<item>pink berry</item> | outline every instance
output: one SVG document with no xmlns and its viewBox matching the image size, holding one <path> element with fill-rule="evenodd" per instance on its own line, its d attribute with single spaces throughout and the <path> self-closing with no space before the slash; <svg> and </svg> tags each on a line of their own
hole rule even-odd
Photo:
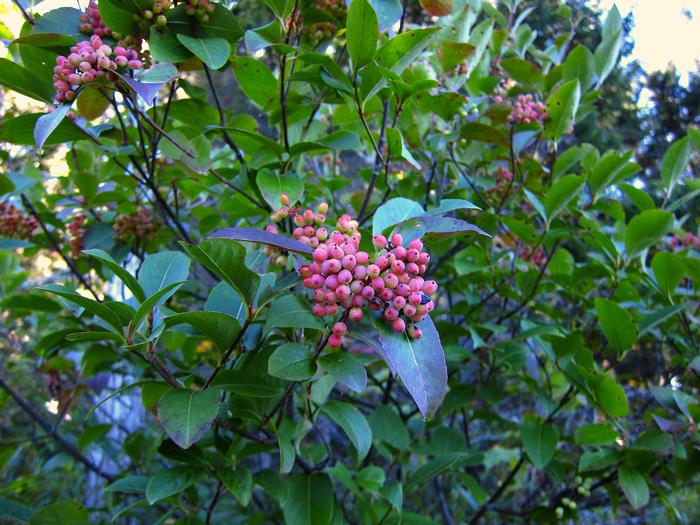
<svg viewBox="0 0 700 525">
<path fill-rule="evenodd" d="M 414 316 L 417 312 L 416 307 L 410 304 L 406 304 L 402 310 L 405 315 L 409 317 Z"/>
<path fill-rule="evenodd" d="M 369 299 L 373 297 L 375 293 L 375 291 L 373 287 L 369 286 L 365 286 L 362 290 L 361 294 L 365 299 Z"/>
<path fill-rule="evenodd" d="M 420 252 L 423 248 L 423 243 L 422 241 L 418 239 L 414 239 L 408 244 L 409 249 L 415 249 Z"/>
<path fill-rule="evenodd" d="M 343 301 L 344 300 L 351 297 L 352 293 L 352 292 L 349 286 L 345 285 L 341 285 L 336 288 L 335 293 L 339 300 Z"/>
<path fill-rule="evenodd" d="M 369 254 L 363 251 L 359 251 L 355 254 L 358 265 L 359 264 L 367 264 L 369 261 Z"/>
<path fill-rule="evenodd" d="M 399 318 L 395 319 L 392 323 L 392 329 L 395 331 L 400 333 L 405 331 L 406 327 L 405 321 L 403 319 Z"/>
<path fill-rule="evenodd" d="M 383 290 L 385 286 L 384 279 L 380 277 L 374 277 L 371 282 L 371 286 L 377 291 Z"/>
<path fill-rule="evenodd" d="M 340 337 L 342 337 L 347 331 L 347 326 L 345 323 L 341 322 L 337 322 L 333 327 L 332 332 Z"/>
<path fill-rule="evenodd" d="M 428 280 L 423 283 L 422 290 L 422 292 L 426 294 L 427 295 L 431 295 L 436 292 L 436 291 L 438 287 L 437 282 L 433 280 Z"/>
<path fill-rule="evenodd" d="M 406 259 L 407 253 L 406 249 L 401 246 L 399 246 L 394 249 L 393 253 L 394 253 L 397 259 L 402 260 Z"/>
<path fill-rule="evenodd" d="M 417 275 L 419 272 L 419 267 L 416 263 L 410 262 L 406 264 L 405 269 L 406 273 L 413 275 Z"/>
<path fill-rule="evenodd" d="M 389 321 L 393 321 L 399 318 L 399 311 L 395 308 L 391 306 L 387 308 L 386 309 L 384 313 L 385 318 Z"/>
<path fill-rule="evenodd" d="M 394 273 L 389 273 L 384 276 L 384 281 L 387 288 L 393 289 L 397 287 L 399 283 L 398 278 Z"/>
<path fill-rule="evenodd" d="M 408 302 L 413 305 L 416 305 L 421 304 L 422 299 L 422 295 L 419 293 L 414 292 L 410 294 L 408 298 Z"/>
<path fill-rule="evenodd" d="M 422 330 L 414 325 L 413 324 L 408 327 L 407 332 L 408 336 L 413 339 L 419 339 L 422 335 Z"/>
<path fill-rule="evenodd" d="M 341 263 L 343 267 L 344 268 L 348 270 L 352 270 L 356 267 L 357 263 L 356 257 L 354 255 L 350 254 L 346 255 L 342 258 Z"/>
<path fill-rule="evenodd" d="M 341 336 L 339 336 L 334 333 L 329 336 L 328 340 L 328 344 L 330 347 L 334 347 L 336 348 L 341 346 L 342 340 Z"/>
<path fill-rule="evenodd" d="M 353 275 L 352 274 L 349 270 L 345 269 L 344 269 L 339 272 L 337 276 L 338 282 L 342 284 L 346 284 L 350 283 L 353 279 Z"/>
<path fill-rule="evenodd" d="M 403 239 L 401 235 L 402 234 L 396 233 L 391 236 L 391 243 L 395 246 L 401 246 Z"/>
<path fill-rule="evenodd" d="M 325 315 L 325 306 L 319 303 L 317 303 L 313 305 L 312 310 L 312 314 L 318 317 L 321 317 Z"/>
<path fill-rule="evenodd" d="M 401 309 L 406 306 L 407 302 L 405 298 L 406 297 L 398 296 L 398 295 L 394 297 L 393 302 L 394 306 L 399 309 Z"/>
<path fill-rule="evenodd" d="M 379 292 L 379 296 L 382 300 L 386 302 L 390 302 L 394 297 L 394 293 L 391 289 L 385 288 Z"/>
<path fill-rule="evenodd" d="M 397 296 L 398 295 L 407 298 L 411 292 L 410 287 L 406 284 L 399 284 L 396 289 Z"/>
<path fill-rule="evenodd" d="M 335 274 L 330 274 L 332 275 L 327 276 L 325 280 L 325 286 L 331 290 L 335 290 L 339 285 L 340 284 L 338 278 Z"/>
<path fill-rule="evenodd" d="M 354 322 L 358 322 L 362 320 L 363 316 L 363 313 L 361 308 L 357 307 L 354 307 L 350 309 L 349 314 L 349 319 Z"/>
<path fill-rule="evenodd" d="M 380 234 L 375 234 L 377 235 L 373 235 L 373 237 L 372 241 L 374 246 L 378 249 L 383 249 L 387 247 L 388 243 L 387 239 L 382 235 Z"/>
<path fill-rule="evenodd" d="M 353 275 L 355 279 L 364 279 L 367 275 L 367 267 L 365 266 L 356 266 L 353 271 Z"/>
<path fill-rule="evenodd" d="M 416 262 L 420 256 L 420 252 L 418 250 L 414 248 L 410 248 L 407 252 L 406 259 L 407 261 L 412 262 Z"/>
<path fill-rule="evenodd" d="M 392 263 L 391 268 L 392 268 L 392 272 L 396 274 L 400 274 L 404 273 L 405 269 L 405 265 L 403 261 L 399 260 L 397 260 Z"/>
</svg>

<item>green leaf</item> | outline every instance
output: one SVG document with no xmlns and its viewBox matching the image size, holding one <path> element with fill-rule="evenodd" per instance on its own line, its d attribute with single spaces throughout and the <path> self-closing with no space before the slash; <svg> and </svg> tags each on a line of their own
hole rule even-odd
<svg viewBox="0 0 700 525">
<path fill-rule="evenodd" d="M 377 15 L 371 5 L 367 0 L 353 0 L 348 10 L 346 24 L 346 39 L 348 52 L 352 63 L 352 68 L 355 73 L 374 58 L 379 32 Z"/>
<path fill-rule="evenodd" d="M 76 41 L 84 40 L 88 37 L 79 31 L 80 17 L 82 13 L 79 9 L 68 7 L 62 7 L 49 11 L 43 14 L 36 22 L 32 28 L 32 34 L 47 33 L 65 35 L 71 37 Z"/>
<path fill-rule="evenodd" d="M 34 131 L 40 118 L 47 115 L 37 113 L 25 113 L 13 118 L 6 118 L 0 122 L 0 141 L 4 141 L 12 144 L 25 145 L 35 145 Z M 43 145 L 46 146 L 60 144 L 67 142 L 89 139 L 89 135 L 71 120 L 63 119 L 55 129 L 45 140 Z"/>
<path fill-rule="evenodd" d="M 245 301 L 246 307 L 252 305 L 255 298 L 260 280 L 260 276 L 249 269 L 245 264 L 246 251 L 244 247 L 237 242 L 227 239 L 216 238 L 204 241 L 197 245 L 183 245 L 189 254 L 202 265 L 220 277 L 236 290 L 240 297 Z"/>
<path fill-rule="evenodd" d="M 619 354 L 629 349 L 636 342 L 638 331 L 638 327 L 628 312 L 614 302 L 606 299 L 597 298 L 595 302 L 596 313 L 602 329 L 611 347 Z"/>
<path fill-rule="evenodd" d="M 649 500 L 649 489 L 646 481 L 643 476 L 633 469 L 627 466 L 623 466 L 618 469 L 618 480 L 625 496 L 634 509 L 636 510 L 646 505 Z"/>
<path fill-rule="evenodd" d="M 384 361 L 388 364 L 392 372 L 400 377 L 409 393 L 416 403 L 424 418 L 429 418 L 439 409 L 447 389 L 447 372 L 444 351 L 442 347 L 438 333 L 431 319 L 427 317 L 417 325 L 423 332 L 422 337 L 418 339 L 410 339 L 406 333 L 395 333 L 383 320 L 373 318 L 373 323 L 379 338 L 380 346 L 375 348 Z"/>
<path fill-rule="evenodd" d="M 304 191 L 304 185 L 299 176 L 293 173 L 288 173 L 280 174 L 277 170 L 273 171 L 265 168 L 259 171 L 256 176 L 256 183 L 267 203 L 274 209 L 280 208 L 280 196 L 284 194 L 288 195 L 290 204 L 294 205 L 298 201 L 300 200 Z"/>
<path fill-rule="evenodd" d="M 178 289 L 183 285 L 185 281 L 173 283 L 160 290 L 141 303 L 141 304 L 135 313 L 132 320 L 132 325 L 137 328 L 141 321 L 158 305 L 163 303 L 167 297 L 171 296 Z"/>
<path fill-rule="evenodd" d="M 450 212 L 460 210 L 479 210 L 482 209 L 470 202 L 464 199 L 442 199 L 438 206 L 427 211 L 431 215 L 443 215 Z"/>
<path fill-rule="evenodd" d="M 149 480 L 146 477 L 137 475 L 130 475 L 119 479 L 104 488 L 104 492 L 116 492 L 130 494 L 145 494 L 146 489 Z"/>
<path fill-rule="evenodd" d="M 550 462 L 553 457 L 559 437 L 559 433 L 553 425 L 546 423 L 539 423 L 533 420 L 529 420 L 524 422 L 521 428 L 521 437 L 525 451 L 532 462 L 538 469 L 542 469 Z"/>
<path fill-rule="evenodd" d="M 601 423 L 594 423 L 592 424 L 584 425 L 576 428 L 575 433 L 575 442 L 579 445 L 602 445 L 614 443 L 618 433 L 605 424 Z"/>
<path fill-rule="evenodd" d="M 83 505 L 71 500 L 64 500 L 43 507 L 32 514 L 28 521 L 28 525 L 88 525 L 88 511 Z"/>
<path fill-rule="evenodd" d="M 253 489 L 253 479 L 251 471 L 245 465 L 239 464 L 235 470 L 223 464 L 217 468 L 217 473 L 219 478 L 227 489 L 234 495 L 240 504 L 244 507 L 248 505 L 252 497 Z"/>
<path fill-rule="evenodd" d="M 232 66 L 236 79 L 245 95 L 257 105 L 260 107 L 265 107 L 269 101 L 277 96 L 277 80 L 265 64 L 251 57 L 245 57 L 237 56 L 232 59 Z"/>
<path fill-rule="evenodd" d="M 672 213 L 668 211 L 654 209 L 642 212 L 631 219 L 625 232 L 624 241 L 627 254 L 632 257 L 654 244 L 671 230 L 674 222 L 674 217 Z"/>
<path fill-rule="evenodd" d="M 550 188 L 545 197 L 543 203 L 544 209 L 547 216 L 547 222 L 550 224 L 572 200 L 576 197 L 583 187 L 585 181 L 585 177 L 571 174 L 562 177 Z"/>
<path fill-rule="evenodd" d="M 312 357 L 312 349 L 307 346 L 295 343 L 285 343 L 277 348 L 271 355 L 268 362 L 268 373 L 273 376 L 288 380 L 300 381 L 312 377 L 316 371 L 316 366 Z"/>
<path fill-rule="evenodd" d="M 379 207 L 376 211 L 373 218 L 373 233 L 378 234 L 382 233 L 389 228 L 404 221 L 409 218 L 416 217 L 425 213 L 421 205 L 414 201 L 409 199 L 399 197 L 391 199 Z"/>
<path fill-rule="evenodd" d="M 138 281 L 147 297 L 154 295 L 157 292 L 175 283 L 183 282 L 188 278 L 190 262 L 186 256 L 180 252 L 168 251 L 148 255 L 145 259 L 138 276 Z M 163 301 L 168 297 L 164 297 Z"/>
<path fill-rule="evenodd" d="M 228 60 L 231 51 L 231 47 L 228 41 L 223 38 L 217 37 L 204 38 L 192 37 L 178 33 L 177 38 L 182 44 L 210 68 L 216 70 L 224 66 Z"/>
<path fill-rule="evenodd" d="M 584 93 L 591 85 L 595 72 L 595 59 L 590 50 L 579 43 L 569 54 L 563 64 L 562 77 L 565 82 L 577 79 Z"/>
<path fill-rule="evenodd" d="M 201 439 L 209 430 L 219 411 L 219 393 L 215 390 L 194 391 L 182 389 L 174 389 L 161 396 L 158 405 L 158 413 L 162 424 L 167 434 L 179 447 L 186 449 Z"/>
<path fill-rule="evenodd" d="M 244 304 L 239 294 L 227 282 L 223 281 L 213 287 L 210 292 L 204 307 L 205 311 L 211 311 L 224 313 L 236 318 L 241 326 L 245 321 L 247 314 Z"/>
<path fill-rule="evenodd" d="M 365 389 L 367 385 L 367 374 L 365 369 L 351 354 L 344 352 L 335 352 L 324 356 L 319 359 L 320 366 L 332 375 L 340 383 L 352 390 L 358 393 L 362 393 Z"/>
<path fill-rule="evenodd" d="M 687 136 L 674 142 L 666 151 L 662 159 L 661 176 L 665 190 L 670 193 L 678 180 L 686 172 L 690 159 L 692 148 L 689 138 Z"/>
<path fill-rule="evenodd" d="M 146 489 L 146 498 L 150 506 L 163 499 L 183 491 L 194 484 L 199 477 L 201 471 L 200 467 L 184 465 L 160 471 L 150 479 Z"/>
<path fill-rule="evenodd" d="M 627 196 L 634 205 L 641 211 L 643 211 L 656 208 L 653 200 L 648 193 L 629 184 L 620 184 L 619 187 Z"/>
<path fill-rule="evenodd" d="M 341 427 L 348 437 L 356 450 L 356 456 L 358 464 L 366 457 L 371 447 L 372 441 L 372 433 L 369 424 L 360 411 L 351 404 L 338 401 L 332 401 L 322 406 L 321 412 Z"/>
<path fill-rule="evenodd" d="M 556 142 L 569 130 L 573 127 L 581 96 L 581 87 L 578 78 L 564 83 L 560 86 L 548 97 L 546 105 L 549 118 L 545 125 L 546 134 L 548 139 Z"/>
<path fill-rule="evenodd" d="M 16 92 L 37 100 L 45 102 L 51 102 L 54 94 L 49 85 L 43 82 L 32 73 L 21 66 L 11 61 L 4 58 L 0 58 L 0 84 Z"/>
<path fill-rule="evenodd" d="M 72 105 L 68 103 L 57 107 L 51 112 L 43 115 L 37 119 L 34 129 L 34 139 L 38 150 L 41 150 L 50 136 L 59 126 L 70 110 Z"/>
<path fill-rule="evenodd" d="M 103 304 L 88 298 L 74 291 L 64 287 L 56 285 L 46 285 L 37 289 L 58 295 L 63 298 L 82 307 L 87 311 L 107 322 L 118 334 L 122 334 L 123 323 L 117 314 L 108 307 Z"/>
<path fill-rule="evenodd" d="M 542 72 L 536 65 L 529 61 L 518 58 L 508 58 L 502 60 L 501 64 L 510 77 L 517 82 L 524 84 L 540 84 L 543 80 Z"/>
<path fill-rule="evenodd" d="M 612 377 L 605 373 L 601 373 L 595 375 L 591 382 L 591 386 L 597 403 L 604 413 L 611 417 L 625 417 L 629 412 L 629 408 L 627 399 L 623 388 Z"/>
<path fill-rule="evenodd" d="M 389 153 L 392 159 L 400 158 L 405 160 L 417 169 L 421 169 L 421 165 L 417 162 L 406 146 L 399 130 L 390 127 L 386 129 L 386 140 Z"/>
<path fill-rule="evenodd" d="M 320 319 L 312 315 L 308 302 L 304 299 L 295 294 L 286 294 L 273 301 L 269 310 L 266 316 L 266 326 L 268 329 L 273 328 L 308 328 L 316 330 L 321 330 L 325 327 Z"/>
<path fill-rule="evenodd" d="M 623 30 L 622 19 L 616 6 L 614 4 L 603 25 L 602 36 L 602 40 L 595 50 L 594 54 L 595 62 L 595 71 L 598 78 L 596 85 L 596 89 L 600 88 L 605 80 L 617 63 L 623 41 Z"/>
<path fill-rule="evenodd" d="M 181 324 L 188 324 L 194 327 L 208 338 L 212 340 L 221 352 L 228 350 L 234 343 L 241 329 L 238 320 L 225 313 L 215 312 L 182 312 L 164 318 L 165 325 L 169 327 Z"/>
<path fill-rule="evenodd" d="M 113 272 L 124 284 L 132 293 L 139 302 L 143 302 L 146 298 L 146 295 L 138 281 L 126 270 L 115 261 L 110 254 L 100 249 L 92 249 L 88 250 L 83 250 L 83 252 L 99 260 Z"/>
<path fill-rule="evenodd" d="M 290 525 L 328 525 L 333 522 L 335 499 L 333 485 L 330 479 L 326 474 L 314 473 L 315 474 L 291 476 L 287 481 L 288 495 L 282 507 L 285 524 Z"/>
<path fill-rule="evenodd" d="M 238 395 L 246 397 L 263 398 L 270 398 L 279 395 L 280 391 L 279 382 L 268 377 L 252 375 L 246 372 L 239 370 L 232 369 L 230 370 L 222 370 L 211 383 L 212 387 L 231 392 Z"/>
<path fill-rule="evenodd" d="M 656 280 L 663 293 L 668 297 L 672 295 L 685 276 L 685 266 L 682 258 L 676 254 L 669 252 L 663 251 L 658 253 L 652 258 L 651 266 Z"/>
<path fill-rule="evenodd" d="M 414 239 L 418 239 L 423 238 L 428 241 L 434 240 L 447 239 L 458 236 L 471 235 L 488 235 L 478 227 L 462 220 L 449 217 L 444 217 L 428 215 L 424 215 L 406 220 L 396 226 L 395 231 L 401 233 L 405 244 Z"/>
<path fill-rule="evenodd" d="M 405 424 L 394 410 L 388 406 L 384 405 L 379 405 L 369 416 L 368 421 L 372 430 L 373 439 L 376 444 L 387 444 L 399 451 L 407 449 L 410 445 L 410 436 Z"/>
<path fill-rule="evenodd" d="M 123 3 L 119 0 L 100 0 L 98 4 L 100 14 L 106 26 L 116 32 L 127 35 L 137 34 L 139 29 L 138 24 L 134 19 L 134 14 L 142 14 L 142 9 L 131 11 L 122 7 Z"/>
</svg>

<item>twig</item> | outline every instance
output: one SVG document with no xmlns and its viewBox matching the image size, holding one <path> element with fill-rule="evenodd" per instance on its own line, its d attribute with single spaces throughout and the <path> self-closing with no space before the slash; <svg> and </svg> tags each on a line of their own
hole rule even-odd
<svg viewBox="0 0 700 525">
<path fill-rule="evenodd" d="M 87 280 L 78 269 L 73 259 L 62 252 L 60 245 L 48 228 L 31 202 L 25 194 L 21 194 L 21 200 L 30 213 L 38 222 L 40 226 L 46 235 L 50 243 L 54 249 L 61 257 L 80 282 L 93 296 L 98 302 L 102 302 L 100 298 Z"/>
<path fill-rule="evenodd" d="M 203 66 L 207 80 L 211 90 L 215 105 L 218 111 L 222 128 L 222 132 L 224 140 L 234 152 L 238 161 L 242 164 L 246 163 L 241 151 L 226 129 L 226 118 L 224 110 L 219 98 L 209 69 L 207 65 L 203 63 Z"/>
</svg>

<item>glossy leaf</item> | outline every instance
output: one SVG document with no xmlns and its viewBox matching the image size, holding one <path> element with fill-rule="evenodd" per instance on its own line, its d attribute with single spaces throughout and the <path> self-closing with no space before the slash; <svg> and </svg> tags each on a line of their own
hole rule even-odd
<svg viewBox="0 0 700 525">
<path fill-rule="evenodd" d="M 392 331 L 382 320 L 373 320 L 381 344 L 375 349 L 389 366 L 392 372 L 399 377 L 415 402 L 424 418 L 428 419 L 437 411 L 445 395 L 447 388 L 447 372 L 444 353 L 438 333 L 433 324 L 432 320 L 428 317 L 419 324 L 423 334 L 420 339 L 411 339 L 404 333 L 399 334 Z"/>
<path fill-rule="evenodd" d="M 183 389 L 173 389 L 165 394 L 158 403 L 158 413 L 162 424 L 167 434 L 180 448 L 187 449 L 198 441 L 207 433 L 218 413 L 219 407 L 219 393 L 214 390 L 194 391 Z M 149 496 L 149 500 L 154 499 Z"/>
<path fill-rule="evenodd" d="M 371 429 L 366 419 L 359 410 L 350 404 L 337 401 L 333 401 L 322 406 L 322 413 L 341 427 L 352 443 L 355 449 L 357 462 L 359 463 L 367 456 L 372 443 L 372 434 Z"/>
<path fill-rule="evenodd" d="M 548 423 L 539 423 L 528 419 L 521 427 L 521 437 L 525 451 L 532 462 L 538 469 L 543 469 L 550 462 L 553 457 L 559 437 L 557 429 L 552 425 Z"/>
<path fill-rule="evenodd" d="M 353 71 L 357 72 L 362 67 L 371 61 L 375 54 L 377 38 L 379 32 L 377 15 L 371 5 L 367 0 L 353 0 L 348 10 L 346 25 L 346 32 L 347 48 L 352 64 Z"/>
</svg>

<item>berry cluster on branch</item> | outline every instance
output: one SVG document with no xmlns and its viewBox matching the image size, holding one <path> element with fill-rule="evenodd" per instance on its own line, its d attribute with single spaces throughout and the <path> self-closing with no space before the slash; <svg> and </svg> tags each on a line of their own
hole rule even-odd
<svg viewBox="0 0 700 525">
<path fill-rule="evenodd" d="M 84 246 L 84 239 L 86 232 L 87 215 L 83 214 L 78 215 L 74 216 L 67 226 L 70 238 L 69 244 L 71 249 L 71 255 L 75 258 L 79 256 Z"/>
<path fill-rule="evenodd" d="M 113 239 L 125 243 L 129 242 L 140 241 L 148 242 L 157 236 L 159 228 L 154 219 L 152 212 L 146 208 L 140 207 L 137 211 L 131 214 L 121 214 L 116 217 L 113 226 L 114 235 Z"/>
<path fill-rule="evenodd" d="M 91 0 L 88 5 L 84 13 L 80 15 L 79 31 L 90 35 L 94 34 L 100 37 L 112 37 L 113 33 L 111 29 L 106 26 L 100 14 L 97 2 Z"/>
<path fill-rule="evenodd" d="M 523 94 L 517 96 L 517 98 L 513 105 L 513 108 L 509 118 L 513 122 L 523 124 L 528 124 L 536 122 L 542 123 L 549 118 L 549 116 L 543 103 L 535 100 L 532 94 L 521 95 Z"/>
<path fill-rule="evenodd" d="M 31 237 L 34 233 L 38 225 L 38 223 L 34 217 L 27 215 L 13 205 L 2 202 L 0 202 L 0 237 L 20 239 L 26 239 Z"/>
<path fill-rule="evenodd" d="M 430 297 L 439 287 L 435 281 L 423 279 L 431 256 L 425 250 L 422 241 L 415 239 L 404 245 L 402 236 L 396 232 L 388 239 L 382 235 L 373 235 L 374 254 L 360 249 L 362 235 L 358 229 L 358 222 L 346 214 L 342 215 L 331 231 L 326 225 L 327 203 L 322 203 L 316 210 L 285 207 L 273 213 L 273 218 L 280 221 L 289 217 L 296 227 L 292 234 L 294 238 L 314 249 L 313 262 L 301 266 L 298 271 L 303 280 L 303 285 L 312 291 L 312 313 L 318 317 L 335 316 L 342 312 L 342 318 L 355 322 L 362 321 L 365 308 L 377 313 L 397 332 L 406 332 L 410 338 L 421 338 L 421 329 L 417 326 L 435 307 Z M 334 326 L 328 344 L 332 347 L 339 347 L 348 328 L 345 322 L 339 321 Z"/>
<path fill-rule="evenodd" d="M 105 44 L 99 36 L 93 35 L 89 41 L 82 41 L 70 48 L 71 53 L 67 56 L 59 55 L 56 59 L 57 65 L 54 69 L 54 86 L 56 90 L 56 101 L 60 103 L 74 100 L 80 87 L 99 79 L 113 81 L 118 78 L 113 71 L 126 69 L 133 70 L 141 69 L 144 65 L 138 58 L 138 54 L 135 50 L 117 46 L 113 48 Z"/>
<path fill-rule="evenodd" d="M 187 0 L 187 4 L 185 7 L 186 14 L 196 17 L 200 23 L 205 23 L 209 22 L 209 15 L 215 11 L 215 5 L 208 0 Z"/>
</svg>

